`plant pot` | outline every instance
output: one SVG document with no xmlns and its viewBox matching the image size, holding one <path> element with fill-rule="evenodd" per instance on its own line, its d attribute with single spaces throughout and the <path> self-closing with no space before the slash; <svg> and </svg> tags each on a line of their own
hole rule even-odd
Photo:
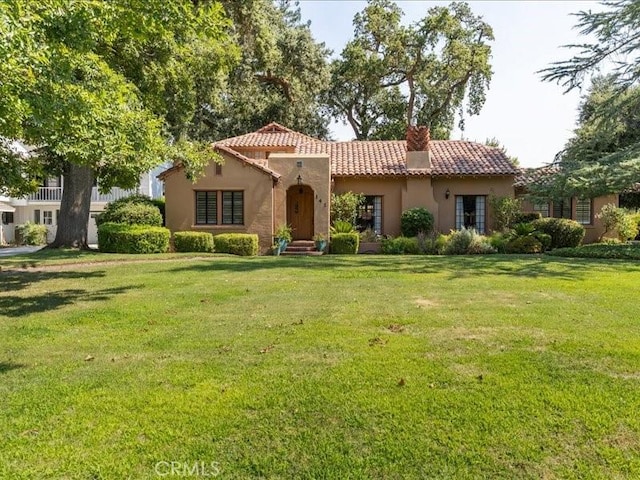
<svg viewBox="0 0 640 480">
<path fill-rule="evenodd" d="M 381 242 L 360 242 L 358 250 L 358 254 L 377 254 L 381 252 Z"/>
<path fill-rule="evenodd" d="M 318 240 L 316 241 L 315 242 L 315 247 L 317 251 L 324 252 L 326 248 L 327 244 L 327 241 L 325 240 Z"/>
</svg>

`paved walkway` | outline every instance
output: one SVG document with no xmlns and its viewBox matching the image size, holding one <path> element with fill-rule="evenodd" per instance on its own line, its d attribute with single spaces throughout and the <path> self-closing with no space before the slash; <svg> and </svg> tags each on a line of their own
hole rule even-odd
<svg viewBox="0 0 640 480">
<path fill-rule="evenodd" d="M 0 248 L 0 257 L 6 257 L 21 254 L 28 253 L 32 253 L 44 247 L 40 246 L 21 246 L 19 247 Z"/>
</svg>

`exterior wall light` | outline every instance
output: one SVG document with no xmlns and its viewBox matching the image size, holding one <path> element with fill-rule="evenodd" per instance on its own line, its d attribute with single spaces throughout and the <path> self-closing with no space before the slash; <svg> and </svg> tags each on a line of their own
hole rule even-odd
<svg viewBox="0 0 640 480">
<path fill-rule="evenodd" d="M 447 190 L 445 192 L 445 198 L 448 199 L 449 199 L 451 193 L 449 189 L 447 187 Z"/>
</svg>

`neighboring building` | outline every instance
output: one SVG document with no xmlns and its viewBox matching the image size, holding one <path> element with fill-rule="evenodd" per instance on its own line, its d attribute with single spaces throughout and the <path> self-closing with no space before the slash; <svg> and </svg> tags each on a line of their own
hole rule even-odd
<svg viewBox="0 0 640 480">
<path fill-rule="evenodd" d="M 20 198 L 0 197 L 0 206 L 2 230 L 2 238 L 0 238 L 0 244 L 13 242 L 15 236 L 15 226 L 28 222 L 47 225 L 48 231 L 47 241 L 51 242 L 55 238 L 64 184 L 63 176 L 46 178 L 34 193 Z M 161 195 L 161 188 L 154 171 L 141 175 L 139 187 L 134 190 L 127 190 L 115 188 L 104 194 L 100 193 L 96 182 L 92 190 L 88 236 L 88 243 L 97 243 L 97 229 L 95 221 L 96 216 L 103 210 L 108 202 L 128 196 L 134 193 L 140 193 L 156 198 Z M 13 141 L 12 147 L 18 154 L 29 155 L 29 149 L 19 142 Z"/>
<path fill-rule="evenodd" d="M 212 163 L 205 169 L 204 175 L 194 183 L 187 179 L 181 165 L 176 165 L 158 176 L 165 182 L 166 224 L 173 231 L 195 230 L 215 233 L 232 232 L 248 232 L 258 234 L 263 253 L 271 246 L 275 229 L 282 224 L 289 224 L 293 229 L 294 239 L 311 239 L 314 234 L 328 235 L 331 192 L 338 194 L 350 191 L 365 194 L 365 202 L 360 211 L 358 223 L 361 227 L 370 227 L 379 234 L 396 235 L 400 234 L 400 218 L 403 211 L 413 207 L 426 207 L 434 216 L 436 230 L 445 232 L 465 226 L 485 233 L 489 231 L 492 221 L 488 205 L 489 195 L 514 197 L 514 182 L 518 172 L 501 149 L 467 141 L 443 140 L 429 140 L 429 129 L 422 127 L 410 127 L 406 141 L 366 141 L 332 142 L 322 141 L 291 130 L 276 123 L 272 123 L 255 132 L 219 141 L 212 148 L 224 158 L 224 165 Z"/>
<path fill-rule="evenodd" d="M 523 211 L 528 212 L 538 212 L 543 217 L 565 218 L 574 220 L 583 225 L 585 229 L 584 243 L 597 242 L 605 228 L 597 215 L 605 205 L 610 204 L 619 205 L 619 194 L 613 194 L 592 198 L 584 198 L 574 197 L 553 201 L 534 203 L 525 197 L 529 185 L 541 182 L 558 173 L 559 168 L 555 166 L 545 166 L 539 168 L 521 169 L 514 184 L 516 196 L 523 197 Z"/>
</svg>

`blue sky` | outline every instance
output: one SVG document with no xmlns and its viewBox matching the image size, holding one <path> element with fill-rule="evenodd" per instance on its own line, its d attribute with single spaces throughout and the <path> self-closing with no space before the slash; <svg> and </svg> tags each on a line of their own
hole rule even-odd
<svg viewBox="0 0 640 480">
<path fill-rule="evenodd" d="M 557 152 L 561 150 L 574 129 L 580 92 L 565 94 L 560 86 L 542 81 L 536 71 L 546 67 L 552 62 L 569 58 L 572 52 L 561 45 L 586 41 L 573 27 L 577 19 L 569 14 L 584 10 L 599 10 L 599 3 L 592 1 L 473 1 L 469 2 L 472 10 L 493 27 L 496 40 L 492 43 L 492 64 L 494 73 L 486 103 L 480 115 L 466 118 L 465 132 L 455 131 L 452 136 L 453 140 L 462 138 L 484 142 L 488 138 L 495 137 L 505 146 L 509 154 L 518 158 L 522 166 L 531 167 L 551 162 Z M 311 20 L 311 29 L 316 40 L 324 42 L 337 56 L 353 34 L 352 22 L 354 14 L 367 6 L 365 1 L 340 1 L 302 0 L 300 4 L 303 20 Z M 405 12 L 404 22 L 411 23 L 425 16 L 429 8 L 435 5 L 446 5 L 450 2 L 416 1 L 396 1 Z M 353 138 L 353 131 L 347 126 L 336 124 L 332 128 L 335 139 L 346 140 Z"/>
</svg>

